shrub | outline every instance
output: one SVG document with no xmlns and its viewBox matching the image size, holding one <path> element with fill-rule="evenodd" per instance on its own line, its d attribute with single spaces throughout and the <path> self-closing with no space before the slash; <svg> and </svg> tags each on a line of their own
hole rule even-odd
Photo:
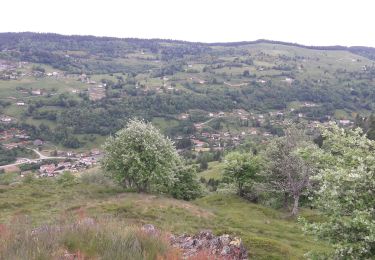
<svg viewBox="0 0 375 260">
<path fill-rule="evenodd" d="M 65 187 L 70 186 L 71 186 L 77 183 L 77 179 L 72 173 L 68 172 L 64 172 L 63 174 L 58 177 L 57 182 L 59 184 Z"/>
<path fill-rule="evenodd" d="M 95 172 L 91 172 L 83 173 L 80 178 L 80 181 L 85 184 L 96 184 L 106 186 L 108 187 L 116 185 L 115 184 L 115 183 L 101 171 L 93 171 Z"/>
<path fill-rule="evenodd" d="M 12 183 L 17 181 L 18 177 L 18 174 L 14 173 L 0 173 L 0 185 L 8 185 Z"/>
<path fill-rule="evenodd" d="M 171 188 L 170 193 L 174 198 L 186 200 L 192 200 L 197 198 L 202 195 L 202 191 L 201 187 L 197 178 L 196 171 L 192 166 L 188 166 L 180 165 L 176 171 L 175 179 Z"/>
</svg>

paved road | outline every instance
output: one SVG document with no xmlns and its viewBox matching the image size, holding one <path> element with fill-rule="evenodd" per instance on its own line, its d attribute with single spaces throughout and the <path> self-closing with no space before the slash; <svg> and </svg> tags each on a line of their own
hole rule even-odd
<svg viewBox="0 0 375 260">
<path fill-rule="evenodd" d="M 11 164 L 0 166 L 0 169 L 4 169 L 10 167 L 19 165 L 23 164 L 27 162 L 30 163 L 34 162 L 34 161 L 36 162 L 37 160 L 33 160 L 27 159 L 27 161 L 25 162 L 26 161 L 20 162 L 18 162 Z"/>
<path fill-rule="evenodd" d="M 54 157 L 46 156 L 41 153 L 37 150 L 36 149 L 32 149 L 28 148 L 28 149 L 33 151 L 39 156 L 39 160 L 54 159 L 68 159 L 68 157 Z"/>
<path fill-rule="evenodd" d="M 21 158 L 17 160 L 23 160 L 18 162 L 6 165 L 0 166 L 0 169 L 4 169 L 9 167 L 16 166 L 26 163 L 36 163 L 41 160 L 58 159 L 73 159 L 75 158 L 63 157 L 54 157 L 46 156 L 42 154 L 37 150 L 36 149 L 26 148 L 33 151 L 40 157 L 36 159 Z"/>
</svg>

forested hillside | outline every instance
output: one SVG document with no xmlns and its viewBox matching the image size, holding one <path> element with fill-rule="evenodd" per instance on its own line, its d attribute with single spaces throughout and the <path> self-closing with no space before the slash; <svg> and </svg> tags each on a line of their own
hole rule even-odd
<svg viewBox="0 0 375 260">
<path fill-rule="evenodd" d="M 13 126 L 27 130 L 32 137 L 59 143 L 68 148 L 80 148 L 87 142 L 115 132 L 123 126 L 126 119 L 136 116 L 152 121 L 159 118 L 179 121 L 165 129 L 167 134 L 173 136 L 191 134 L 198 130 L 192 125 L 209 119 L 209 113 L 230 113 L 237 109 L 243 109 L 250 114 L 235 124 L 238 130 L 244 125 L 259 128 L 277 135 L 280 122 L 273 122 L 272 115 L 267 118 L 270 112 L 284 118 L 324 122 L 330 120 L 353 120 L 356 112 L 362 115 L 370 114 L 374 108 L 375 89 L 374 85 L 375 69 L 373 60 L 374 49 L 362 47 L 309 47 L 295 44 L 263 40 L 251 42 L 203 44 L 169 40 L 124 39 L 87 36 L 65 36 L 54 34 L 16 33 L 1 33 L 0 40 L 1 116 L 13 118 Z M 232 130 L 233 123 L 221 118 L 221 124 Z M 189 120 L 181 120 L 181 114 L 189 114 Z M 264 116 L 265 122 L 257 120 L 260 115 Z M 26 104 L 16 107 L 16 101 Z"/>
</svg>

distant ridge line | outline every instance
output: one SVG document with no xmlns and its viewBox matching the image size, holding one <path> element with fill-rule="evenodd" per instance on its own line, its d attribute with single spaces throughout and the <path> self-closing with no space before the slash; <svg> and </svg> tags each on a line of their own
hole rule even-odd
<svg viewBox="0 0 375 260">
<path fill-rule="evenodd" d="M 52 36 L 59 38 L 71 37 L 72 38 L 78 38 L 90 40 L 90 39 L 103 40 L 113 40 L 152 41 L 169 42 L 182 43 L 186 43 L 199 44 L 209 46 L 238 46 L 256 44 L 264 43 L 298 47 L 309 49 L 322 50 L 345 50 L 366 49 L 375 51 L 375 47 L 361 46 L 353 46 L 331 45 L 324 46 L 304 45 L 302 44 L 275 40 L 261 39 L 250 41 L 223 42 L 214 42 L 210 43 L 190 41 L 156 38 L 142 38 L 128 37 L 124 38 L 107 36 L 81 35 L 66 35 L 55 33 L 49 33 L 27 32 L 0 32 L 0 37 L 8 36 L 12 37 L 23 36 L 33 36 L 37 38 L 41 38 L 45 37 Z"/>
<path fill-rule="evenodd" d="M 275 44 L 287 46 L 298 47 L 307 49 L 320 50 L 347 50 L 366 49 L 375 51 L 375 47 L 359 46 L 344 46 L 340 45 L 324 46 L 312 46 L 295 43 L 280 41 L 271 40 L 263 39 L 257 39 L 259 40 L 250 41 L 228 42 L 222 42 L 206 43 L 207 45 L 212 46 L 239 46 L 255 44 L 267 43 L 268 44 Z"/>
<path fill-rule="evenodd" d="M 252 41 L 224 42 L 217 42 L 209 43 L 178 40 L 169 39 L 151 38 L 147 39 L 143 38 L 124 38 L 104 36 L 82 35 L 65 35 L 54 33 L 24 32 L 4 32 L 0 34 L 0 50 L 4 41 L 9 42 L 10 39 L 14 44 L 21 40 L 26 39 L 41 41 L 45 40 L 50 41 L 58 41 L 66 39 L 86 40 L 87 41 L 94 40 L 106 42 L 107 41 L 123 41 L 135 43 L 142 42 L 167 43 L 171 43 L 201 46 L 204 47 L 212 47 L 216 46 L 231 47 L 267 43 L 265 44 L 274 44 L 293 47 L 296 47 L 313 50 L 332 51 L 347 51 L 370 59 L 375 61 L 375 47 L 359 46 L 344 46 L 340 45 L 326 46 L 312 46 L 288 42 L 263 39 L 260 39 Z"/>
</svg>

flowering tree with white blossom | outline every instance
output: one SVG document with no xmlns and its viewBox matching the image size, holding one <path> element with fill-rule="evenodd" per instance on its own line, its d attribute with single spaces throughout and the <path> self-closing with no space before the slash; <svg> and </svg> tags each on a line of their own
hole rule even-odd
<svg viewBox="0 0 375 260">
<path fill-rule="evenodd" d="M 313 178 L 318 184 L 318 188 L 314 193 L 312 199 L 315 205 L 324 215 L 323 221 L 316 223 L 307 223 L 304 219 L 306 230 L 324 239 L 328 239 L 335 247 L 335 254 L 331 259 L 374 259 L 375 253 L 375 141 L 371 141 L 364 135 L 360 129 L 350 130 L 339 129 L 336 125 L 323 130 L 323 144 L 321 149 L 311 150 L 311 156 L 318 159 L 320 170 Z"/>
</svg>

